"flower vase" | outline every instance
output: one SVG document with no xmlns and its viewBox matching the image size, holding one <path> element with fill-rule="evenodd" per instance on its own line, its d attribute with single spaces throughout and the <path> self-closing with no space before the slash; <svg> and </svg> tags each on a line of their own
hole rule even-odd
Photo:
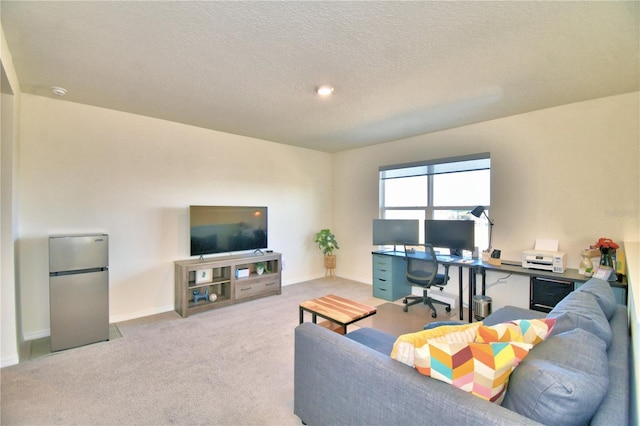
<svg viewBox="0 0 640 426">
<path fill-rule="evenodd" d="M 615 273 L 615 267 L 616 269 L 614 258 L 615 253 L 615 249 L 609 248 L 601 248 L 600 268 L 606 269 L 610 269 L 611 272 L 607 280 L 612 282 L 617 280 L 617 277 Z"/>
<path fill-rule="evenodd" d="M 613 269 L 614 265 L 613 264 L 612 249 L 608 248 L 601 248 L 600 251 L 601 251 L 600 266 L 600 267 Z"/>
</svg>

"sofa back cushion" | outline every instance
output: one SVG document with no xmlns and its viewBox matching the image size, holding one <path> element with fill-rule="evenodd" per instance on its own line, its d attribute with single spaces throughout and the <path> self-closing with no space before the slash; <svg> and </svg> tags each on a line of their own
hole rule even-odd
<svg viewBox="0 0 640 426">
<path fill-rule="evenodd" d="M 614 313 L 617 302 L 613 290 L 608 282 L 601 279 L 593 278 L 578 287 L 577 292 L 584 292 L 592 294 L 608 320 L 610 320 Z"/>
<path fill-rule="evenodd" d="M 591 333 L 604 341 L 607 347 L 611 343 L 612 337 L 611 329 L 608 321 L 593 295 L 586 292 L 573 291 L 566 297 L 557 304 L 547 316 L 547 318 L 556 318 L 556 323 L 550 335 L 555 335 L 578 328 L 580 328 Z"/>
<path fill-rule="evenodd" d="M 502 406 L 544 424 L 575 425 L 588 424 L 605 396 L 609 386 L 608 364 L 605 343 L 581 328 L 575 329 L 552 336 L 531 350 L 529 354 L 512 373 Z"/>
</svg>

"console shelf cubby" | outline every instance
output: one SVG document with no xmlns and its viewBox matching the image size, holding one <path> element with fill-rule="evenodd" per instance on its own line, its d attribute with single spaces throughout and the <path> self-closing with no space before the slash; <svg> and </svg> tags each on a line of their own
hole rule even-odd
<svg viewBox="0 0 640 426">
<path fill-rule="evenodd" d="M 281 253 L 249 254 L 209 258 L 175 261 L 175 311 L 183 317 L 187 317 L 191 314 L 271 295 L 281 295 Z M 260 266 L 264 266 L 264 270 L 260 270 Z"/>
</svg>

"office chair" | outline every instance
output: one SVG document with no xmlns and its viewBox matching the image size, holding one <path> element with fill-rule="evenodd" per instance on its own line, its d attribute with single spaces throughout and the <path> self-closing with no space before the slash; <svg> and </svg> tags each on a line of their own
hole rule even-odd
<svg viewBox="0 0 640 426">
<path fill-rule="evenodd" d="M 423 288 L 423 296 L 406 296 L 404 300 L 404 312 L 408 312 L 408 307 L 420 303 L 427 305 L 432 309 L 431 317 L 436 318 L 437 314 L 434 303 L 445 305 L 447 313 L 451 311 L 450 304 L 429 297 L 427 293 L 432 286 L 438 287 L 442 291 L 449 279 L 449 265 L 443 265 L 445 270 L 443 274 L 438 274 L 438 261 L 434 250 L 432 244 L 424 244 L 422 245 L 405 245 L 405 256 L 406 264 L 405 281 L 411 286 L 418 286 Z"/>
</svg>

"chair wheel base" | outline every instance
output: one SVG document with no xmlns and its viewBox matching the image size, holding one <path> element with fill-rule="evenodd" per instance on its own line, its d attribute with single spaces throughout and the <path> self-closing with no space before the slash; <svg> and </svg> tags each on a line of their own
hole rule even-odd
<svg viewBox="0 0 640 426">
<path fill-rule="evenodd" d="M 437 313 L 435 312 L 434 311 L 431 315 L 432 318 L 437 318 Z"/>
<path fill-rule="evenodd" d="M 451 307 L 448 306 L 445 308 L 446 312 L 451 312 Z"/>
</svg>

